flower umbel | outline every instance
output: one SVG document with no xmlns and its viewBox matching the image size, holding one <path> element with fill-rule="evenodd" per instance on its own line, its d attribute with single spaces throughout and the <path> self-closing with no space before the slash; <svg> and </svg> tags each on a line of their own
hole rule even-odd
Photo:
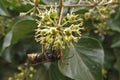
<svg viewBox="0 0 120 80">
<path fill-rule="evenodd" d="M 9 77 L 8 80 L 25 80 L 27 77 L 27 80 L 33 80 L 33 75 L 34 75 L 36 71 L 32 66 L 28 67 L 24 67 L 24 68 L 21 66 L 18 67 L 19 72 L 17 73 L 15 73 L 13 77 Z"/>
<path fill-rule="evenodd" d="M 59 15 L 56 9 L 57 8 L 52 8 L 52 6 L 49 10 L 45 10 L 45 12 L 42 12 L 42 13 L 38 15 L 39 19 L 40 20 L 37 20 L 38 25 L 36 30 L 34 31 L 36 31 L 35 36 L 35 40 L 38 42 L 40 42 L 40 44 L 44 45 L 46 49 L 50 47 L 51 43 L 52 44 L 54 48 L 55 47 L 65 48 L 65 44 L 69 45 L 70 42 L 75 42 L 79 39 L 80 39 L 81 34 L 80 30 L 84 29 L 83 28 L 82 25 L 83 27 L 83 19 L 78 16 L 80 15 L 76 15 L 73 13 L 67 14 L 67 15 L 63 17 L 63 20 L 61 24 L 59 24 Z"/>
</svg>

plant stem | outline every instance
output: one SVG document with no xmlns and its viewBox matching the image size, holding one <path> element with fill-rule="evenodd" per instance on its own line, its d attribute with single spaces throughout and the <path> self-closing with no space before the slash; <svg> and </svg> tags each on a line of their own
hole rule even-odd
<svg viewBox="0 0 120 80">
<path fill-rule="evenodd" d="M 63 10 L 64 6 L 63 8 L 63 0 L 60 0 L 59 5 L 60 12 L 59 13 L 59 21 L 58 25 L 60 25 L 62 20 Z"/>
<path fill-rule="evenodd" d="M 62 3 L 62 7 L 94 7 L 94 5 L 84 4 L 77 4 L 65 5 L 64 6 Z M 52 7 L 50 6 L 60 8 L 61 6 L 61 5 L 39 5 L 39 7 L 43 7 L 43 6 L 47 8 L 48 8 Z M 98 5 L 100 6 L 104 6 L 109 4 L 113 5 L 111 4 L 115 5 L 119 5 L 120 3 L 116 2 L 112 2 L 114 3 L 107 3 Z M 61 1 L 62 0 L 60 0 L 60 1 Z"/>
</svg>

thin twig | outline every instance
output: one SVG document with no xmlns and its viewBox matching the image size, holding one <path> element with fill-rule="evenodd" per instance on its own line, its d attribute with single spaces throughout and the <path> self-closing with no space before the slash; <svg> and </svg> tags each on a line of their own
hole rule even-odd
<svg viewBox="0 0 120 80">
<path fill-rule="evenodd" d="M 94 5 L 84 4 L 77 4 L 65 5 L 62 4 L 62 7 L 94 7 Z M 50 6 L 60 8 L 61 5 L 39 5 L 39 7 L 43 7 L 43 6 L 47 8 L 48 8 L 52 7 Z M 119 5 L 120 3 L 116 2 L 112 2 L 114 3 L 109 3 L 109 4 L 113 5 L 111 4 L 115 5 Z M 104 6 L 108 4 L 108 3 L 104 3 L 106 4 L 99 4 L 99 6 Z"/>
<path fill-rule="evenodd" d="M 58 25 L 60 25 L 62 20 L 63 10 L 64 7 L 62 7 L 60 14 L 59 22 Z"/>
<path fill-rule="evenodd" d="M 64 9 L 63 4 L 63 0 L 60 0 L 59 5 L 60 5 L 59 8 L 60 9 L 59 16 L 59 21 L 58 25 L 60 25 L 62 20 L 63 10 Z"/>
<path fill-rule="evenodd" d="M 81 0 L 79 0 L 77 4 L 80 4 L 81 2 Z"/>
<path fill-rule="evenodd" d="M 74 5 L 70 4 L 72 5 L 62 5 L 65 7 L 94 7 L 94 5 L 84 4 L 72 4 Z M 112 5 L 112 4 L 115 5 L 119 5 L 120 3 L 108 3 Z M 104 6 L 109 4 L 104 3 L 106 4 L 102 4 L 98 6 Z"/>
</svg>

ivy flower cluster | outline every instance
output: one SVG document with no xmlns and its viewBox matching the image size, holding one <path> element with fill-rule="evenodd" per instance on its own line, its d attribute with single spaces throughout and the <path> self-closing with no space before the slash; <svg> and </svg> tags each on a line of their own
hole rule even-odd
<svg viewBox="0 0 120 80">
<path fill-rule="evenodd" d="M 89 19 L 90 18 L 98 20 L 101 20 L 108 19 L 110 14 L 114 13 L 116 11 L 114 9 L 116 5 L 111 4 L 115 1 L 113 0 L 107 0 L 109 1 L 103 0 L 99 1 L 95 0 L 96 1 L 88 1 L 88 4 L 92 6 L 94 6 L 90 9 L 89 10 L 86 14 L 85 12 L 85 19 Z"/>
<path fill-rule="evenodd" d="M 20 66 L 19 65 L 18 69 L 20 72 L 19 73 L 15 73 L 13 77 L 9 77 L 8 80 L 22 80 L 26 79 L 29 80 L 33 80 L 33 76 L 36 71 L 33 67 L 29 66 L 31 67 L 26 67 L 24 68 Z"/>
<path fill-rule="evenodd" d="M 92 1 L 87 1 L 88 4 L 94 7 L 90 8 L 89 7 L 88 13 L 87 11 L 84 15 L 85 20 L 91 20 L 89 19 L 94 20 L 93 23 L 94 28 L 95 26 L 95 31 L 93 32 L 101 34 L 106 34 L 106 30 L 110 29 L 109 28 L 109 26 L 107 26 L 107 21 L 110 17 L 111 14 L 115 13 L 115 7 L 117 6 L 112 4 L 117 2 L 115 1 L 117 0 L 93 0 L 95 1 L 90 0 Z"/>
<path fill-rule="evenodd" d="M 13 20 L 14 19 L 7 19 L 2 16 L 0 16 L 0 39 L 3 35 L 4 37 L 6 33 L 8 28 L 9 28 L 10 25 Z"/>
<path fill-rule="evenodd" d="M 75 42 L 79 39 L 80 39 L 81 34 L 80 30 L 83 29 L 83 19 L 78 17 L 80 15 L 76 15 L 71 12 L 72 13 L 68 14 L 62 18 L 64 20 L 62 20 L 60 25 L 59 23 L 59 16 L 58 12 L 56 8 L 52 8 L 52 6 L 50 9 L 45 11 L 38 15 L 39 19 L 40 20 L 37 20 L 38 25 L 36 30 L 34 31 L 36 31 L 35 36 L 35 40 L 44 46 L 46 47 L 44 48 L 49 48 L 52 43 L 53 47 L 56 47 L 65 48 L 66 43 L 68 46 L 70 42 Z"/>
<path fill-rule="evenodd" d="M 35 31 L 35 40 L 38 42 L 47 49 L 48 48 L 49 48 L 51 44 L 54 47 L 58 47 L 65 48 L 66 43 L 69 47 L 69 45 L 71 42 L 75 42 L 79 39 L 81 38 L 81 31 L 83 28 L 83 19 L 77 14 L 72 13 L 74 12 L 67 13 L 66 15 L 61 14 L 58 10 L 59 7 L 60 9 L 60 5 L 51 5 L 51 8 L 50 5 L 44 6 L 46 5 L 39 4 L 39 0 L 26 0 L 28 1 L 22 0 L 25 2 L 33 6 L 33 8 L 29 10 L 29 11 L 25 13 L 21 13 L 20 16 L 23 16 L 29 14 L 32 16 L 33 16 L 33 13 L 36 18 L 37 16 L 37 21 L 38 25 L 36 30 Z M 92 26 L 94 26 L 94 32 L 97 33 L 102 34 L 106 34 L 106 30 L 110 29 L 108 28 L 110 27 L 106 26 L 108 18 L 109 18 L 111 14 L 115 12 L 114 9 L 115 6 L 110 4 L 116 3 L 116 0 L 88 0 L 82 1 L 84 0 L 78 0 L 80 1 L 76 4 L 80 4 L 79 6 L 84 5 L 82 6 L 89 10 L 84 14 L 84 22 L 86 22 L 88 20 L 92 20 Z M 67 7 L 66 5 L 62 4 L 61 7 Z M 79 5 L 75 5 L 77 6 Z M 71 7 L 70 5 L 69 7 Z M 91 29 L 93 29 L 92 27 Z M 63 17 L 60 17 L 61 16 Z"/>
</svg>

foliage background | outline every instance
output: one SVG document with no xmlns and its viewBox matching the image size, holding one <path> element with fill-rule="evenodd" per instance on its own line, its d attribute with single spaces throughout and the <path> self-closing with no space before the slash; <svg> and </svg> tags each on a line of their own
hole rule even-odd
<svg viewBox="0 0 120 80">
<path fill-rule="evenodd" d="M 110 30 L 109 30 L 107 35 L 103 35 L 99 36 L 98 34 L 95 34 L 91 31 L 85 34 L 86 37 L 83 36 L 82 40 L 81 40 L 76 44 L 77 43 L 74 44 L 75 48 L 67 49 L 62 52 L 66 53 L 64 57 L 71 55 L 73 53 L 75 53 L 75 57 L 71 58 L 69 62 L 69 66 L 65 65 L 60 62 L 59 62 L 57 66 L 56 63 L 49 63 L 41 65 L 35 66 L 38 70 L 36 74 L 37 75 L 33 77 L 37 80 L 60 80 L 58 79 L 65 80 L 82 80 L 81 78 L 82 76 L 84 80 L 87 80 L 88 77 L 92 80 L 92 78 L 92 77 L 98 80 L 101 80 L 102 78 L 101 76 L 103 75 L 104 80 L 119 80 L 120 73 L 120 7 L 115 8 L 116 13 L 112 14 L 110 19 L 108 21 L 108 25 L 110 26 Z M 19 13 L 21 12 L 28 11 L 32 6 L 24 4 L 18 0 L 9 0 L 11 1 L 5 0 L 1 0 L 0 3 L 0 80 L 7 80 L 7 77 L 15 75 L 13 74 L 20 71 L 18 69 L 17 71 L 17 66 L 24 63 L 26 60 L 26 53 L 39 52 L 41 51 L 41 46 L 37 43 L 35 42 L 34 37 L 34 29 L 35 29 L 37 25 L 33 18 L 29 16 L 23 17 L 19 17 Z M 49 4 L 50 0 L 42 0 L 41 2 L 44 4 Z M 84 13 L 86 10 L 83 9 L 76 13 Z M 90 71 L 88 72 L 84 69 L 89 69 Z M 101 69 L 103 70 L 103 74 L 99 74 L 101 73 Z M 52 0 L 52 2 L 58 1 L 56 0 Z M 104 68 L 102 66 L 103 62 L 104 62 Z M 71 74 L 70 70 L 74 71 Z M 85 65 L 86 63 L 87 67 L 83 65 Z M 103 56 L 104 56 L 104 61 L 103 60 Z M 82 73 L 81 69 L 82 70 L 84 71 Z M 103 54 L 103 50 L 104 51 L 104 55 Z M 86 24 L 89 25 L 89 24 L 90 23 Z M 70 3 L 65 3 L 68 4 Z M 74 72 L 77 71 L 79 72 Z"/>
</svg>

